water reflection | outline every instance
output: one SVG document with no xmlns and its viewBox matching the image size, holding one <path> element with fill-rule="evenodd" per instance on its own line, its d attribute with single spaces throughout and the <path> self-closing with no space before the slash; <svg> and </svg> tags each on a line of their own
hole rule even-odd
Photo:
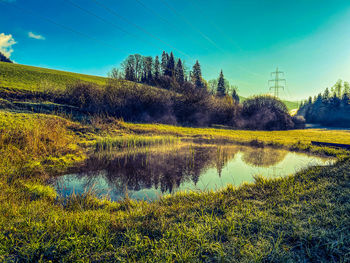
<svg viewBox="0 0 350 263">
<path fill-rule="evenodd" d="M 94 186 L 98 194 L 108 194 L 112 200 L 118 200 L 127 197 L 138 199 L 156 199 L 160 194 L 171 193 L 180 190 L 210 190 L 219 188 L 229 184 L 239 185 L 244 182 L 252 182 L 254 174 L 259 174 L 269 177 L 293 173 L 299 168 L 303 168 L 311 164 L 326 164 L 328 160 L 301 154 L 267 148 L 259 149 L 251 147 L 198 145 L 186 145 L 171 148 L 163 147 L 144 149 L 130 153 L 101 154 L 95 155 L 88 159 L 82 167 L 73 170 L 71 174 L 55 179 L 53 183 L 60 193 L 65 196 L 73 192 L 81 193 Z"/>
</svg>

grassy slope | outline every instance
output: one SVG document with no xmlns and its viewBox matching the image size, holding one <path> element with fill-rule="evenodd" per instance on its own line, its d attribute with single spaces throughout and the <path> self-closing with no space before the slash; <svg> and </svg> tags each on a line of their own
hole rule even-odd
<svg viewBox="0 0 350 263">
<path fill-rule="evenodd" d="M 41 91 L 42 88 L 46 86 L 52 86 L 56 88 L 65 88 L 67 84 L 74 83 L 78 81 L 84 81 L 102 85 L 106 83 L 106 78 L 61 71 L 42 68 L 23 65 L 0 62 L 0 87 L 5 87 L 13 89 L 17 89 L 29 91 Z"/>
</svg>

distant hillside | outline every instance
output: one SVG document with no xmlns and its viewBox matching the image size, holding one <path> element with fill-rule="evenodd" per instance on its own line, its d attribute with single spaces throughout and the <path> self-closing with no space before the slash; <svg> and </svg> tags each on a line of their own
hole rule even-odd
<svg viewBox="0 0 350 263">
<path fill-rule="evenodd" d="M 83 81 L 101 85 L 106 84 L 107 78 L 95 76 L 74 73 L 56 70 L 49 69 L 10 63 L 0 62 L 0 87 L 4 87 L 29 91 L 39 91 L 45 86 L 50 85 L 56 88 L 65 88 L 67 84 L 74 83 L 78 81 Z"/>
</svg>

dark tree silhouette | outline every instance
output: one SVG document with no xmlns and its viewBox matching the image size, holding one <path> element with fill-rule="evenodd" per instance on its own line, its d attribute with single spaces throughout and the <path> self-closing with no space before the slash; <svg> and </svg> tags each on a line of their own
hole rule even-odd
<svg viewBox="0 0 350 263">
<path fill-rule="evenodd" d="M 222 97 L 224 97 L 226 95 L 225 82 L 223 72 L 221 69 L 220 75 L 218 80 L 217 91 L 217 96 Z"/>
<path fill-rule="evenodd" d="M 173 53 L 171 51 L 171 53 L 168 60 L 167 65 L 165 72 L 165 75 L 170 77 L 174 77 L 175 73 L 175 61 Z"/>
<path fill-rule="evenodd" d="M 204 86 L 202 78 L 201 68 L 199 63 L 198 60 L 197 60 L 193 67 L 191 74 L 192 81 L 193 85 L 197 88 L 204 88 Z"/>
<path fill-rule="evenodd" d="M 2 62 L 13 63 L 10 59 L 0 52 L 0 61 Z"/>
<path fill-rule="evenodd" d="M 159 57 L 157 56 L 155 57 L 154 68 L 154 79 L 157 81 L 159 79 L 160 75 L 160 64 Z"/>
<path fill-rule="evenodd" d="M 181 59 L 178 59 L 178 61 L 176 65 L 175 72 L 176 82 L 177 80 L 178 84 L 183 85 L 184 81 L 185 81 L 184 70 L 183 65 Z"/>
<path fill-rule="evenodd" d="M 236 89 L 233 89 L 232 92 L 232 96 L 233 100 L 237 103 L 241 102 L 240 101 L 239 95 L 237 93 Z"/>
</svg>

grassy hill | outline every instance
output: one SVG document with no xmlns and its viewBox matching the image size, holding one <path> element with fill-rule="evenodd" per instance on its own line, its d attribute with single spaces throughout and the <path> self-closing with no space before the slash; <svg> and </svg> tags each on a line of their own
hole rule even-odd
<svg viewBox="0 0 350 263">
<path fill-rule="evenodd" d="M 25 90 L 30 91 L 41 91 L 44 87 L 49 85 L 58 88 L 65 88 L 67 84 L 71 84 L 80 81 L 88 82 L 100 85 L 105 85 L 107 78 L 95 76 L 74 73 L 56 70 L 23 65 L 0 62 L 0 87 L 5 87 L 13 89 Z"/>
</svg>

